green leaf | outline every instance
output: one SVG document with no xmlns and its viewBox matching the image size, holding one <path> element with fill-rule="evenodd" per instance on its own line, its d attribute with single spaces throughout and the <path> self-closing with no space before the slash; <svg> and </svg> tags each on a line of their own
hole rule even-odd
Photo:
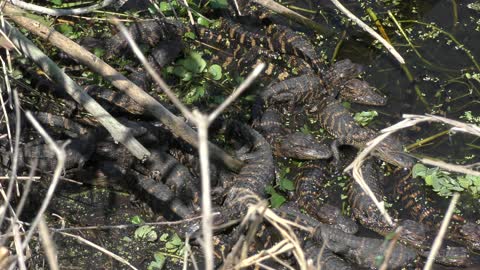
<svg viewBox="0 0 480 270">
<path fill-rule="evenodd" d="M 354 119 L 356 122 L 363 126 L 365 126 L 369 124 L 378 114 L 376 111 L 362 111 L 364 112 L 357 113 L 355 114 Z"/>
<path fill-rule="evenodd" d="M 426 185 L 433 186 L 434 180 L 437 178 L 432 175 L 429 175 L 425 177 L 425 181 Z"/>
<path fill-rule="evenodd" d="M 184 37 L 190 39 L 195 40 L 196 38 L 196 36 L 194 32 L 186 32 L 184 35 Z"/>
<path fill-rule="evenodd" d="M 100 58 L 105 54 L 105 50 L 102 48 L 96 48 L 98 47 L 94 48 L 94 51 L 93 51 L 96 56 Z"/>
<path fill-rule="evenodd" d="M 65 36 L 70 37 L 73 33 L 73 27 L 71 25 L 65 24 L 60 24 L 56 27 L 58 27 L 58 31 L 65 35 Z"/>
<path fill-rule="evenodd" d="M 210 6 L 215 9 L 224 9 L 228 8 L 228 4 L 227 0 L 211 0 L 210 2 Z"/>
<path fill-rule="evenodd" d="M 461 187 L 466 188 L 468 188 L 471 184 L 472 186 L 473 182 L 472 179 L 468 178 L 464 176 L 463 177 L 459 177 L 458 179 L 458 183 Z"/>
<path fill-rule="evenodd" d="M 154 228 L 153 226 L 145 225 L 140 227 L 135 231 L 134 235 L 135 239 L 139 239 L 148 241 L 149 242 L 153 242 L 157 240 L 158 239 L 158 235 L 157 234 L 154 230 Z"/>
<path fill-rule="evenodd" d="M 419 176 L 422 177 L 426 177 L 427 167 L 420 163 L 417 163 L 417 165 L 416 163 L 412 169 L 412 175 L 414 178 Z"/>
<path fill-rule="evenodd" d="M 283 196 L 275 192 L 275 193 L 271 195 L 270 199 L 270 203 L 272 207 L 273 208 L 277 208 L 281 206 L 286 200 L 287 199 Z"/>
<path fill-rule="evenodd" d="M 351 108 L 351 104 L 349 102 L 345 101 L 343 101 L 342 104 L 343 107 L 347 109 L 350 109 Z"/>
<path fill-rule="evenodd" d="M 172 239 L 170 241 L 173 245 L 178 246 L 182 246 L 184 243 L 182 239 L 175 233 L 172 237 Z"/>
<path fill-rule="evenodd" d="M 293 191 L 295 190 L 295 186 L 293 181 L 290 180 L 285 178 L 281 178 L 279 184 L 281 189 L 285 191 Z"/>
<path fill-rule="evenodd" d="M 207 63 L 206 62 L 198 52 L 191 52 L 188 58 L 185 59 L 182 63 L 182 64 L 185 69 L 190 71 L 194 73 L 199 73 L 203 71 L 206 67 Z"/>
<path fill-rule="evenodd" d="M 205 27 L 209 27 L 210 23 L 206 18 L 202 17 L 198 17 L 197 19 L 197 23 L 200 25 L 204 26 Z"/>
<path fill-rule="evenodd" d="M 164 12 L 170 11 L 172 9 L 170 4 L 167 2 L 160 2 L 160 5 L 159 6 L 161 11 Z"/>
<path fill-rule="evenodd" d="M 272 186 L 271 185 L 267 185 L 265 188 L 265 192 L 268 194 L 272 195 L 272 194 L 276 193 L 276 192 Z"/>
<path fill-rule="evenodd" d="M 217 64 L 214 64 L 210 66 L 208 70 L 209 74 L 211 74 L 213 80 L 219 80 L 221 79 L 223 74 L 222 75 L 222 70 L 221 66 Z"/>
<path fill-rule="evenodd" d="M 165 255 L 162 254 L 157 252 L 157 253 L 154 254 L 155 261 L 153 261 L 148 265 L 147 269 L 150 270 L 158 270 L 163 268 L 166 261 L 166 259 Z"/>
<path fill-rule="evenodd" d="M 141 218 L 140 216 L 135 216 L 130 219 L 132 220 L 130 220 L 132 224 L 134 224 L 138 225 L 144 223 L 144 222 Z"/>
<path fill-rule="evenodd" d="M 62 0 L 50 0 L 51 3 L 57 6 L 60 6 L 62 4 Z"/>
<path fill-rule="evenodd" d="M 184 81 L 189 81 L 193 77 L 192 73 L 187 70 L 182 66 L 175 66 L 173 69 L 173 74 L 180 78 Z"/>
<path fill-rule="evenodd" d="M 300 128 L 300 132 L 302 132 L 302 133 L 307 135 L 312 133 L 309 127 L 307 127 L 309 126 L 305 124 Z"/>
</svg>

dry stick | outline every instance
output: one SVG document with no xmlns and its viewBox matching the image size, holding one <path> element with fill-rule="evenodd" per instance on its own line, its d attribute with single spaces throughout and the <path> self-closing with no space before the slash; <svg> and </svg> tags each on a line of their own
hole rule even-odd
<svg viewBox="0 0 480 270">
<path fill-rule="evenodd" d="M 192 145 L 198 147 L 197 135 L 195 131 L 184 122 L 161 105 L 156 99 L 144 92 L 144 91 L 102 60 L 86 50 L 81 46 L 51 28 L 42 25 L 37 21 L 27 18 L 19 16 L 15 16 L 20 10 L 6 3 L 4 13 L 9 15 L 13 21 L 35 34 L 44 39 L 48 39 L 52 44 L 60 49 L 76 60 L 80 63 L 85 65 L 111 82 L 113 86 L 129 95 L 133 100 L 144 107 L 154 116 L 158 119 L 176 135 Z M 209 143 L 209 148 L 212 154 L 212 157 L 226 165 L 231 170 L 237 171 L 243 166 L 243 162 L 232 157 L 216 145 Z"/>
<path fill-rule="evenodd" d="M 14 145 L 12 160 L 11 172 L 12 174 L 10 178 L 6 196 L 4 202 L 8 209 L 12 209 L 9 203 L 13 189 L 13 188 L 16 183 L 16 175 L 18 167 L 18 161 L 20 141 L 21 124 L 20 121 L 21 117 L 20 116 L 20 107 L 17 90 L 12 91 L 13 95 L 15 115 L 16 116 L 15 129 Z M 0 213 L 0 214 L 0 226 L 3 222 L 5 212 Z"/>
<path fill-rule="evenodd" d="M 396 228 L 394 237 L 390 240 L 390 242 L 385 252 L 384 251 L 383 261 L 381 265 L 379 270 L 387 270 L 388 268 L 388 263 L 390 258 L 392 254 L 396 244 L 400 236 L 403 229 L 403 228 L 404 227 L 400 226 Z"/>
<path fill-rule="evenodd" d="M 254 2 L 263 6 L 266 8 L 295 21 L 308 27 L 309 27 L 322 34 L 330 35 L 333 34 L 332 31 L 325 28 L 312 20 L 307 18 L 300 14 L 290 9 L 285 7 L 278 3 L 272 0 L 253 0 Z"/>
<path fill-rule="evenodd" d="M 442 168 L 451 171 L 475 176 L 480 177 L 480 172 L 478 171 L 473 170 L 469 169 L 465 166 L 451 164 L 441 161 L 424 158 L 420 160 L 422 163 Z"/>
<path fill-rule="evenodd" d="M 431 268 L 434 262 L 436 256 L 441 246 L 444 237 L 448 228 L 449 223 L 454 211 L 460 195 L 459 193 L 455 193 L 452 197 L 452 198 L 446 213 L 441 224 L 439 231 L 434 241 L 430 252 L 425 265 L 423 269 L 426 270 L 432 269 Z"/>
<path fill-rule="evenodd" d="M 53 9 L 33 4 L 32 4 L 17 0 L 9 0 L 14 5 L 24 9 L 33 11 L 35 12 L 53 16 L 79 15 L 80 14 L 89 13 L 93 11 L 107 6 L 114 2 L 114 0 L 102 0 L 102 4 L 96 4 L 86 7 L 77 8 L 71 9 Z"/>
<path fill-rule="evenodd" d="M 116 260 L 128 266 L 132 269 L 138 270 L 137 269 L 137 268 L 130 264 L 128 261 L 123 258 L 104 248 L 94 243 L 79 236 L 63 232 L 60 232 L 62 235 L 71 237 L 82 243 L 86 244 L 98 250 Z"/>
<path fill-rule="evenodd" d="M 62 85 L 70 96 L 97 119 L 109 132 L 116 141 L 120 142 L 136 157 L 142 160 L 150 155 L 149 151 L 134 138 L 131 133 L 129 128 L 125 127 L 114 118 L 102 107 L 69 77 L 50 59 L 27 38 L 10 25 L 6 24 L 6 28 L 12 40 L 19 48 L 51 77 Z M 12 16 L 18 18 L 20 17 Z"/>
<path fill-rule="evenodd" d="M 405 64 L 405 61 L 401 55 L 397 52 L 395 48 L 384 39 L 376 32 L 342 5 L 339 1 L 335 0 L 331 0 L 332 3 L 343 13 L 357 24 L 357 25 L 376 39 L 383 44 L 383 45 L 397 61 L 401 64 Z"/>
<path fill-rule="evenodd" d="M 116 225 L 96 226 L 92 226 L 74 227 L 55 229 L 57 228 L 51 228 L 48 230 L 55 232 L 73 231 L 88 230 L 97 230 L 120 229 L 125 229 L 134 227 L 138 227 L 146 225 L 157 226 L 170 226 L 184 223 L 202 218 L 201 216 L 197 216 L 195 217 L 189 218 L 176 221 L 151 222 L 146 222 L 139 225 L 140 224 L 128 224 Z M 213 216 L 218 215 L 219 215 L 219 212 L 216 212 L 212 214 Z"/>
<path fill-rule="evenodd" d="M 25 114 L 27 118 L 33 126 L 39 133 L 50 147 L 55 153 L 57 159 L 57 163 L 55 168 L 53 177 L 44 199 L 39 209 L 35 218 L 32 222 L 28 233 L 23 242 L 23 250 L 27 247 L 28 243 L 33 235 L 38 224 L 40 220 L 47 208 L 49 203 L 52 198 L 57 185 L 59 181 L 59 178 L 63 171 L 66 155 L 64 148 L 65 144 L 59 147 L 41 126 L 34 118 L 31 112 L 27 111 Z"/>
<path fill-rule="evenodd" d="M 25 263 L 25 256 L 22 247 L 22 242 L 19 233 L 18 226 L 12 219 L 11 224 L 12 230 L 14 238 L 15 247 L 17 258 L 17 262 L 21 270 L 25 270 L 27 269 Z"/>
<path fill-rule="evenodd" d="M 394 132 L 387 132 L 389 133 L 382 134 L 374 139 L 367 143 L 367 147 L 360 152 L 355 159 L 350 165 L 346 167 L 344 171 L 352 170 L 353 177 L 355 181 L 359 184 L 362 189 L 370 198 L 374 203 L 388 223 L 388 224 L 393 225 L 392 219 L 386 210 L 383 202 L 378 201 L 378 200 L 370 188 L 366 183 L 364 179 L 361 171 L 361 167 L 364 161 L 367 156 L 374 148 L 378 144 L 382 141 Z"/>
<path fill-rule="evenodd" d="M 39 233 L 41 240 L 42 245 L 46 255 L 48 264 L 49 265 L 49 269 L 54 270 L 58 270 L 57 252 L 53 241 L 49 233 L 47 224 L 46 223 L 44 218 L 42 217 L 39 224 Z"/>
</svg>

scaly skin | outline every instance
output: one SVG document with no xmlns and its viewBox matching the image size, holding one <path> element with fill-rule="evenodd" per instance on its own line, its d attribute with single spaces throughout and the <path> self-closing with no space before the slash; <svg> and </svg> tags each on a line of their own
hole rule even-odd
<svg viewBox="0 0 480 270">
<path fill-rule="evenodd" d="M 353 216 L 365 227 L 383 235 L 392 231 L 395 228 L 387 222 L 376 206 L 371 198 L 367 195 L 356 181 L 351 177 L 348 190 L 348 201 L 351 207 Z M 375 165 L 373 160 L 371 158 L 364 162 L 361 169 L 363 177 L 366 183 L 372 191 L 375 196 L 380 202 L 383 201 L 384 193 L 380 173 Z"/>
<path fill-rule="evenodd" d="M 405 172 L 397 171 L 396 174 L 402 176 L 398 182 L 396 188 L 396 192 L 400 195 L 400 199 L 406 209 L 412 217 L 432 228 L 437 228 L 441 223 L 443 215 L 443 211 L 433 207 L 427 196 L 425 187 L 421 184 L 423 180 L 412 177 L 410 172 Z M 480 225 L 467 221 L 462 217 L 454 214 L 447 237 L 452 240 L 460 243 L 464 245 L 474 252 L 480 252 Z"/>
<path fill-rule="evenodd" d="M 282 117 L 280 113 L 274 109 L 270 108 L 263 115 L 258 128 L 262 134 L 274 149 L 274 155 L 281 157 L 286 157 L 304 160 L 323 159 L 327 159 L 331 157 L 332 153 L 329 146 L 319 143 L 313 136 L 299 132 L 290 133 L 288 129 L 282 126 Z"/>
<path fill-rule="evenodd" d="M 377 260 L 378 257 L 382 257 L 390 242 L 379 239 L 360 237 L 345 233 L 328 225 L 320 225 L 316 230 L 313 237 L 317 242 L 325 241 L 327 247 L 335 253 L 341 255 L 362 267 L 368 267 L 370 268 L 379 267 Z M 388 261 L 388 269 L 399 269 L 413 263 L 416 257 L 416 253 L 411 249 L 397 242 Z"/>
<path fill-rule="evenodd" d="M 322 249 L 322 245 L 314 242 L 310 242 L 305 245 L 304 249 L 305 255 L 307 260 L 311 260 L 315 269 L 332 270 L 353 270 L 354 268 L 348 263 L 340 257 L 327 248 Z M 320 253 L 321 257 L 319 259 Z"/>
<path fill-rule="evenodd" d="M 327 176 L 326 171 L 326 162 L 317 161 L 304 165 L 301 172 L 295 180 L 296 182 L 296 190 L 297 204 L 306 210 L 309 214 L 317 219 L 322 223 L 331 224 L 345 232 L 352 234 L 356 232 L 358 228 L 355 222 L 349 218 L 341 214 L 341 210 L 336 207 L 321 201 L 327 196 L 323 188 L 324 182 Z"/>
<path fill-rule="evenodd" d="M 70 136 L 70 143 L 64 147 L 66 157 L 64 167 L 65 170 L 76 169 L 83 167 L 84 163 L 89 160 L 95 149 L 96 141 L 96 134 L 95 130 L 86 128 L 74 121 L 61 116 L 53 115 L 49 113 L 38 112 L 34 114 L 39 122 L 54 129 L 60 129 Z M 34 159 L 38 158 L 37 169 L 41 171 L 53 171 L 57 164 L 57 158 L 55 153 L 51 148 L 41 137 L 32 141 L 28 142 L 22 144 L 19 152 L 18 163 L 20 170 L 24 169 L 28 170 L 28 166 L 31 166 Z M 2 164 L 8 168 L 11 162 L 10 151 L 2 150 Z M 63 145 L 67 140 L 56 140 L 56 145 Z"/>
<path fill-rule="evenodd" d="M 244 214 L 250 204 L 254 204 L 266 197 L 264 190 L 267 185 L 271 184 L 275 177 L 272 152 L 269 143 L 257 132 L 246 125 L 233 122 L 235 123 L 228 129 L 232 132 L 237 133 L 236 138 L 246 138 L 251 146 L 249 153 L 239 156 L 245 163 L 238 175 L 236 175 L 226 188 L 226 197 L 224 205 L 230 212 L 229 216 L 237 218 Z"/>
<path fill-rule="evenodd" d="M 325 95 L 323 99 L 320 99 L 316 106 L 310 109 L 310 113 L 314 113 L 319 122 L 328 132 L 334 136 L 339 144 L 350 145 L 360 149 L 365 148 L 367 142 L 368 142 L 377 136 L 376 132 L 368 128 L 364 128 L 357 124 L 351 115 L 342 105 L 339 101 L 330 96 Z M 389 136 L 375 147 L 375 148 L 371 154 L 386 162 L 397 166 L 409 168 L 413 166 L 413 159 L 405 154 L 402 148 L 402 145 L 398 139 L 392 136 Z"/>
</svg>

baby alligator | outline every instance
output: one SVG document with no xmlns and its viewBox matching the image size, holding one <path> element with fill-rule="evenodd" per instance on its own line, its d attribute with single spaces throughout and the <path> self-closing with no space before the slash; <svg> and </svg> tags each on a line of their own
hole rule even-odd
<svg viewBox="0 0 480 270">
<path fill-rule="evenodd" d="M 432 204 L 427 197 L 425 187 L 421 184 L 422 180 L 418 178 L 413 178 L 410 171 L 396 171 L 395 175 L 400 177 L 396 187 L 396 192 L 400 195 L 400 199 L 406 209 L 411 216 L 416 219 L 432 228 L 437 228 L 441 222 L 443 214 L 440 210 L 433 207 Z M 450 239 L 465 245 L 471 250 L 475 252 L 480 252 L 480 225 L 467 221 L 462 216 L 454 215 L 451 222 L 448 236 Z"/>
<path fill-rule="evenodd" d="M 248 206 L 257 202 L 265 198 L 265 187 L 271 183 L 275 177 L 272 152 L 269 144 L 259 133 L 246 125 L 233 121 L 228 130 L 232 133 L 235 138 L 243 138 L 247 140 L 247 144 L 242 149 L 249 151 L 245 153 L 239 153 L 239 156 L 245 163 L 238 175 L 234 176 L 231 182 L 225 182 L 226 198 L 223 207 L 230 218 L 238 218 L 246 213 Z"/>
<path fill-rule="evenodd" d="M 329 147 L 324 144 L 320 144 L 312 135 L 306 134 L 299 132 L 290 133 L 288 129 L 282 126 L 282 116 L 278 111 L 273 108 L 269 108 L 262 116 L 259 127 L 260 132 L 262 133 L 273 148 L 276 156 L 282 157 L 286 157 L 304 160 L 315 159 L 327 159 L 331 157 L 332 153 Z"/>
<path fill-rule="evenodd" d="M 324 242 L 327 247 L 335 253 L 341 255 L 362 267 L 368 267 L 370 268 L 379 267 L 384 257 L 385 259 L 385 252 L 390 243 L 390 241 L 356 236 L 343 232 L 329 225 L 324 225 L 322 224 L 317 227 L 313 237 L 317 241 Z M 390 257 L 388 260 L 388 269 L 398 269 L 406 266 L 412 263 L 417 256 L 413 250 L 397 242 L 394 247 Z"/>
<path fill-rule="evenodd" d="M 312 216 L 313 216 L 323 223 L 332 224 L 336 227 L 347 233 L 354 234 L 358 229 L 357 224 L 349 218 L 343 215 L 338 207 L 323 202 L 321 201 L 328 196 L 323 188 L 327 175 L 326 171 L 327 169 L 326 162 L 322 161 L 317 161 L 304 165 L 301 172 L 296 179 L 296 196 L 298 205 L 303 208 Z"/>
</svg>

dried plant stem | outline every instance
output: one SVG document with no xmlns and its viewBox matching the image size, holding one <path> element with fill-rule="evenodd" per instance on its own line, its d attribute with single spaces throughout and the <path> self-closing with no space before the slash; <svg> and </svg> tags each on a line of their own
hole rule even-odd
<svg viewBox="0 0 480 270">
<path fill-rule="evenodd" d="M 48 228 L 48 226 L 45 221 L 43 217 L 42 217 L 39 224 L 39 234 L 41 238 L 41 242 L 46 254 L 47 260 L 49 267 L 49 269 L 54 270 L 58 270 L 57 252 L 54 244 L 51 238 Z"/>
<path fill-rule="evenodd" d="M 41 218 L 46 210 L 48 205 L 54 194 L 54 192 L 59 181 L 60 176 L 63 171 L 66 155 L 64 148 L 65 145 L 59 147 L 53 140 L 35 119 L 31 113 L 27 111 L 25 114 L 27 118 L 55 153 L 57 159 L 57 163 L 55 168 L 53 177 L 44 199 L 37 213 L 35 219 L 31 223 L 28 233 L 23 242 L 22 248 L 24 249 L 27 247 L 28 243 L 35 232 Z"/>
<path fill-rule="evenodd" d="M 252 0 L 256 3 L 260 4 L 266 8 L 271 10 L 288 18 L 297 22 L 313 29 L 319 33 L 328 35 L 332 34 L 332 31 L 307 18 L 300 14 L 272 0 Z"/>
<path fill-rule="evenodd" d="M 349 18 L 353 21 L 361 28 L 368 33 L 382 44 L 397 61 L 401 64 L 405 64 L 405 61 L 401 55 L 397 52 L 395 48 L 370 27 L 352 13 L 342 5 L 339 1 L 335 0 L 331 0 L 332 3 L 343 13 Z"/>
<path fill-rule="evenodd" d="M 119 122 L 113 117 L 70 78 L 50 59 L 27 38 L 14 28 L 7 23 L 4 30 L 8 33 L 12 41 L 17 46 L 30 58 L 45 71 L 46 74 L 53 78 L 63 86 L 67 92 L 76 102 L 80 104 L 100 122 L 110 133 L 115 140 L 121 142 L 136 157 L 141 160 L 150 155 L 149 151 L 132 136 L 130 130 Z M 34 21 L 30 21 L 31 24 L 39 24 Z M 8 10 L 7 3 L 4 11 Z M 12 16 L 18 19 L 18 16 Z"/>
<path fill-rule="evenodd" d="M 350 165 L 346 167 L 344 171 L 352 170 L 352 174 L 354 179 L 360 186 L 364 192 L 368 195 L 385 219 L 390 225 L 393 225 L 393 221 L 392 219 L 386 210 L 383 202 L 378 201 L 378 200 L 370 188 L 366 183 L 363 177 L 361 169 L 363 162 L 368 155 L 375 147 L 378 144 L 382 141 L 394 132 L 388 132 L 378 136 L 374 139 L 367 143 L 367 147 L 360 152 L 355 159 Z"/>
<path fill-rule="evenodd" d="M 444 237 L 448 228 L 449 223 L 454 211 L 460 195 L 459 193 L 455 193 L 452 197 L 451 201 L 443 219 L 438 233 L 435 239 L 425 265 L 423 269 L 426 270 L 430 270 L 433 265 L 436 256 L 441 246 Z"/>
<path fill-rule="evenodd" d="M 116 260 L 126 265 L 132 269 L 139 270 L 131 264 L 126 260 L 110 251 L 109 251 L 102 247 L 94 243 L 79 236 L 63 232 L 59 233 L 65 236 L 71 237 L 82 243 L 83 243 L 96 249 Z"/>
<path fill-rule="evenodd" d="M 55 16 L 77 15 L 91 12 L 95 10 L 103 8 L 109 5 L 115 1 L 113 0 L 102 0 L 101 4 L 96 4 L 86 7 L 77 8 L 71 9 L 53 9 L 17 0 L 10 0 L 12 4 L 21 8 L 43 14 Z"/>
</svg>

